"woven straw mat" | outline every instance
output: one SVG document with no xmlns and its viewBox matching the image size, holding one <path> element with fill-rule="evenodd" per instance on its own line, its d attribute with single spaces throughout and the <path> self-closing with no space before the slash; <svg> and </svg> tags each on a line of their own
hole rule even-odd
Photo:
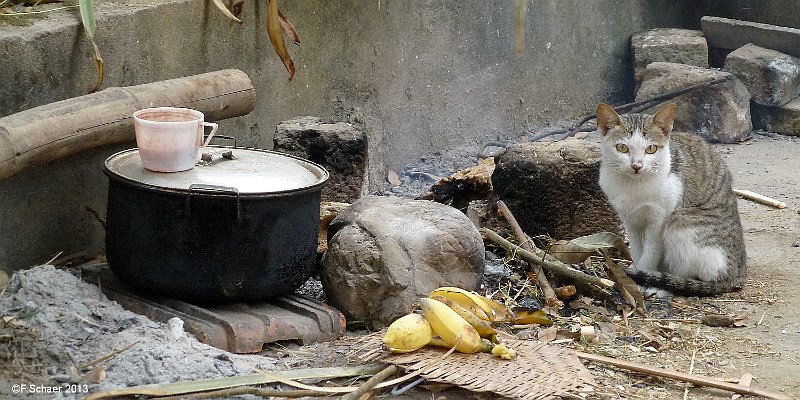
<svg viewBox="0 0 800 400">
<path fill-rule="evenodd" d="M 421 376 L 430 381 L 451 384 L 476 392 L 491 392 L 513 399 L 539 400 L 581 397 L 580 393 L 591 393 L 597 384 L 589 371 L 570 350 L 534 341 L 507 339 L 502 339 L 503 343 L 517 351 L 518 355 L 514 360 L 502 360 L 485 353 L 465 354 L 455 352 L 441 360 L 448 349 L 427 346 L 411 353 L 390 355 L 381 360 L 401 367 L 409 372 L 425 369 Z M 376 345 L 380 346 L 380 335 L 373 335 L 369 342 L 378 339 Z"/>
</svg>

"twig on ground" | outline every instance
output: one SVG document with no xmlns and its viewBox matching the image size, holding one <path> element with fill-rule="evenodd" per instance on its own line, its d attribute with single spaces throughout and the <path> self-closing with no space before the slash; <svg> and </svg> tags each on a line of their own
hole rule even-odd
<svg viewBox="0 0 800 400">
<path fill-rule="evenodd" d="M 79 365 L 79 368 L 82 369 L 88 368 L 100 363 L 107 361 L 113 358 L 117 355 L 126 351 L 131 348 L 137 344 L 141 343 L 141 341 L 136 341 L 121 349 L 111 351 L 111 352 L 103 356 L 85 363 Z"/>
<path fill-rule="evenodd" d="M 693 90 L 704 87 L 716 85 L 727 81 L 730 77 L 717 78 L 703 82 L 684 88 L 668 92 L 658 96 L 648 99 L 625 104 L 612 108 L 616 111 L 622 113 L 638 113 L 654 106 L 659 103 L 672 99 Z M 564 137 L 558 138 L 561 140 L 574 136 L 580 130 L 581 126 L 591 120 L 596 118 L 596 114 L 588 114 L 582 118 L 571 128 L 567 130 L 556 130 L 544 132 L 529 139 L 532 141 L 537 141 L 550 136 L 565 133 Z"/>
<path fill-rule="evenodd" d="M 766 196 L 747 190 L 733 189 L 733 191 L 737 196 L 741 196 L 742 198 L 762 204 L 780 209 L 787 208 L 787 203 Z"/>
<path fill-rule="evenodd" d="M 602 288 L 611 288 L 615 286 L 613 281 L 589 275 L 573 268 L 549 256 L 542 250 L 534 247 L 534 251 L 528 251 L 512 243 L 495 232 L 489 229 L 481 228 L 480 231 L 484 239 L 490 242 L 502 247 L 511 254 L 516 254 L 526 261 L 532 262 L 551 272 L 573 280 L 577 282 L 587 283 L 598 286 Z"/>
<path fill-rule="evenodd" d="M 711 378 L 653 367 L 645 365 L 603 356 L 575 351 L 575 353 L 580 359 L 607 364 L 620 368 L 653 376 L 668 378 L 703 386 L 726 390 L 742 394 L 755 395 L 778 400 L 790 400 L 789 396 L 767 390 L 726 382 Z"/>
<path fill-rule="evenodd" d="M 372 390 L 375 386 L 394 374 L 399 370 L 397 366 L 393 365 L 390 365 L 380 372 L 370 378 L 362 384 L 354 391 L 344 395 L 340 398 L 343 400 L 356 400 L 366 393 Z"/>
<path fill-rule="evenodd" d="M 537 264 L 527 260 L 527 262 L 536 278 L 536 283 L 543 293 L 547 305 L 559 309 L 563 307 L 563 303 L 557 297 L 552 287 L 543 272 L 542 268 Z M 514 231 L 518 241 L 525 250 L 533 252 L 535 247 L 532 241 L 522 229 L 518 222 L 511 211 L 503 201 L 500 200 L 496 202 L 498 208 Z"/>
</svg>

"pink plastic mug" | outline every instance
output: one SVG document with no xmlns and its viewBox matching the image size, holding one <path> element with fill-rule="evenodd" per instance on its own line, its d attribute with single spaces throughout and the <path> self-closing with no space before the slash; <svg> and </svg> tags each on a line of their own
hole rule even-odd
<svg viewBox="0 0 800 400">
<path fill-rule="evenodd" d="M 203 113 L 194 109 L 170 107 L 159 107 L 139 110 L 133 113 L 136 140 L 143 166 L 149 170 L 160 172 L 175 172 L 188 170 L 194 167 L 199 158 L 199 148 L 206 146 L 218 128 L 217 123 L 205 122 Z M 204 144 L 203 139 L 204 125 L 212 128 Z"/>
</svg>

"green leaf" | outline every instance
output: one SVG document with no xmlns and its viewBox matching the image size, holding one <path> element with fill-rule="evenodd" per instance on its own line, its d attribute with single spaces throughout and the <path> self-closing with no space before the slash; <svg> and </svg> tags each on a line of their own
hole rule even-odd
<svg viewBox="0 0 800 400">
<path fill-rule="evenodd" d="M 82 23 L 85 31 L 88 36 L 92 38 L 94 37 L 96 29 L 95 19 L 93 9 L 93 0 L 79 0 L 79 7 Z"/>
<path fill-rule="evenodd" d="M 96 26 L 93 8 L 93 0 L 79 0 L 79 8 L 82 24 L 93 48 L 95 65 L 98 73 L 98 78 L 94 87 L 88 90 L 91 93 L 96 92 L 102 85 L 104 78 L 104 63 L 94 38 L 96 30 Z"/>
</svg>

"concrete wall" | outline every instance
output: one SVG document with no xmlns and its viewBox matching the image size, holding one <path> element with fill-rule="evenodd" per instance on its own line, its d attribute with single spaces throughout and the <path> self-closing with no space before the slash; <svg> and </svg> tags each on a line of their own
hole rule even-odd
<svg viewBox="0 0 800 400">
<path fill-rule="evenodd" d="M 156 3 L 140 0 L 97 0 L 97 40 L 106 63 L 106 87 L 133 85 L 227 68 L 240 68 L 252 78 L 258 95 L 255 111 L 249 115 L 221 122 L 221 133 L 236 135 L 242 145 L 269 148 L 273 131 L 279 122 L 299 115 L 347 118 L 365 122 L 376 159 L 385 161 L 373 166 L 374 178 L 381 179 L 385 166 L 397 169 L 425 154 L 467 144 L 477 146 L 484 141 L 517 137 L 530 127 L 554 120 L 571 119 L 592 110 L 597 101 L 620 103 L 632 99 L 628 41 L 632 32 L 653 27 L 697 27 L 699 14 L 694 1 L 652 0 L 534 0 L 528 4 L 525 54 L 514 56 L 514 0 L 482 2 L 373 0 L 281 2 L 284 13 L 294 22 L 303 40 L 300 48 L 289 46 L 299 72 L 291 84 L 264 32 L 264 2 L 245 2 L 244 25 L 231 24 L 206 0 L 172 0 Z M 103 159 L 115 149 L 102 150 L 41 166 L 0 183 L 0 268 L 14 269 L 45 261 L 51 253 L 86 249 L 101 253 L 103 233 L 85 206 L 104 212 L 106 179 L 101 172 Z M 8 18 L 0 19 L 0 116 L 85 93 L 95 80 L 90 49 L 77 22 L 77 12 L 60 12 L 12 23 Z"/>
</svg>

